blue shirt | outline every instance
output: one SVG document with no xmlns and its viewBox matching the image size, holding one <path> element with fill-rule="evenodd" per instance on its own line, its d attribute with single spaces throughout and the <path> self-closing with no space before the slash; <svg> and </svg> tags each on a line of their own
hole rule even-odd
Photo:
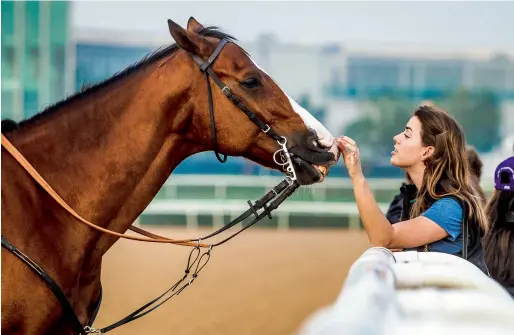
<svg viewBox="0 0 514 335">
<path fill-rule="evenodd" d="M 451 198 L 445 198 L 437 200 L 421 215 L 433 221 L 445 230 L 450 235 L 440 240 L 429 244 L 428 246 L 430 251 L 449 253 L 456 253 L 462 251 L 463 241 L 462 237 L 463 215 L 463 210 L 460 204 L 455 200 Z"/>
</svg>

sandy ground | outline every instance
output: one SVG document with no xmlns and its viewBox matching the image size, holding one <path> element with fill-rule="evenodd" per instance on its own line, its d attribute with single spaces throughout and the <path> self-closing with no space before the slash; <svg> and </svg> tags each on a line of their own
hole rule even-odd
<svg viewBox="0 0 514 335">
<path fill-rule="evenodd" d="M 369 246 L 365 233 L 342 230 L 321 230 L 309 229 L 282 231 L 252 227 L 225 244 L 214 249 L 210 261 L 193 284 L 155 311 L 114 331 L 109 334 L 200 334 L 291 334 L 298 330 L 304 320 L 317 309 L 332 302 L 338 295 L 350 266 Z M 104 302 L 94 326 L 102 327 L 117 321 L 166 290 L 182 276 L 191 249 L 186 247 L 153 244 L 122 240 L 115 245 L 104 258 L 102 278 L 104 290 Z M 198 236 L 208 230 L 197 231 L 175 228 L 165 228 L 149 227 L 150 231 L 177 238 Z"/>
</svg>

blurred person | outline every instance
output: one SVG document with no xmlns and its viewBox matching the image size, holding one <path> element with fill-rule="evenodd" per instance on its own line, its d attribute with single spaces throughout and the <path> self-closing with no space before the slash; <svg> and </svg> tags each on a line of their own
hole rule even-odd
<svg viewBox="0 0 514 335">
<path fill-rule="evenodd" d="M 480 185 L 480 181 L 482 176 L 483 163 L 479 155 L 473 146 L 467 145 L 466 151 L 471 180 L 475 185 L 474 185 L 484 205 L 485 205 L 486 201 L 485 193 L 484 192 Z"/>
<path fill-rule="evenodd" d="M 486 207 L 486 214 L 490 223 L 490 227 L 483 239 L 485 259 L 487 267 L 490 269 L 491 277 L 500 283 L 514 298 L 514 156 L 501 162 L 495 170 L 494 179 L 494 191 Z"/>
<path fill-rule="evenodd" d="M 413 183 L 402 186 L 401 190 L 403 199 L 400 221 L 392 226 L 379 207 L 362 171 L 358 147 L 354 140 L 345 136 L 338 138 L 337 141 L 354 187 L 355 198 L 363 224 L 372 245 L 385 247 L 391 249 L 402 249 L 420 251 L 433 251 L 447 253 L 465 258 L 484 272 L 489 273 L 485 264 L 481 238 L 487 227 L 487 220 L 483 205 L 473 184 L 468 182 L 470 178 L 463 129 L 449 114 L 434 107 L 423 105 L 416 109 L 402 132 L 394 137 L 395 146 L 389 162 L 407 172 Z"/>
</svg>

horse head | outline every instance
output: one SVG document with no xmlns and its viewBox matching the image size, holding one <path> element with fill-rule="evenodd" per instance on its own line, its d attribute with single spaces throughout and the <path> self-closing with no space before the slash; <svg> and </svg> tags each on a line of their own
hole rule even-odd
<svg viewBox="0 0 514 335">
<path fill-rule="evenodd" d="M 206 150 L 215 150 L 227 155 L 244 157 L 269 168 L 280 169 L 282 165 L 286 165 L 287 157 L 278 158 L 283 143 L 289 153 L 295 176 L 300 184 L 307 185 L 322 181 L 328 173 L 330 166 L 337 162 L 339 155 L 333 136 L 321 123 L 289 96 L 284 91 L 231 36 L 219 32 L 205 27 L 191 17 L 186 30 L 169 19 L 168 23 L 170 32 L 180 49 L 176 55 L 182 54 L 183 60 L 196 69 L 194 76 L 190 78 L 192 92 L 196 95 L 206 97 L 212 95 L 212 99 L 197 99 L 196 113 L 193 117 L 195 133 L 206 146 Z M 241 111 L 241 107 L 228 99 L 226 93 L 214 86 L 210 87 L 217 80 L 211 80 L 206 88 L 205 82 L 211 77 L 197 69 L 203 63 L 209 62 L 208 66 L 239 101 L 265 125 L 263 129 L 259 127 Z M 264 130 L 271 129 L 278 135 L 279 139 L 275 140 Z M 218 51 L 217 48 L 223 40 L 228 40 L 227 44 Z"/>
</svg>

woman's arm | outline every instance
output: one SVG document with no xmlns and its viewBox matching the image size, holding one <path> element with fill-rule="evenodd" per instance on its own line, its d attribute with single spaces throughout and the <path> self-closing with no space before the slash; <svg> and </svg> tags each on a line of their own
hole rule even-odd
<svg viewBox="0 0 514 335">
<path fill-rule="evenodd" d="M 362 174 L 352 178 L 354 189 L 355 198 L 359 212 L 361 220 L 368 235 L 369 240 L 373 246 L 379 246 L 390 247 L 390 242 L 394 233 L 394 227 L 389 222 L 378 205 L 374 196 L 364 176 Z"/>
<path fill-rule="evenodd" d="M 448 236 L 448 233 L 439 225 L 427 217 L 422 216 L 391 225 L 380 208 L 362 172 L 360 163 L 359 151 L 354 141 L 346 137 L 337 140 L 343 155 L 344 160 L 354 187 L 354 193 L 360 216 L 369 239 L 373 246 L 381 246 L 389 248 L 404 248 L 415 247 L 437 241 Z"/>
<path fill-rule="evenodd" d="M 423 216 L 401 222 L 391 225 L 378 205 L 370 188 L 365 178 L 361 175 L 352 180 L 354 187 L 354 192 L 361 219 L 370 241 L 373 246 L 381 246 L 389 248 L 406 248 L 415 247 L 440 240 L 448 236 L 447 232 L 435 222 Z"/>
</svg>

